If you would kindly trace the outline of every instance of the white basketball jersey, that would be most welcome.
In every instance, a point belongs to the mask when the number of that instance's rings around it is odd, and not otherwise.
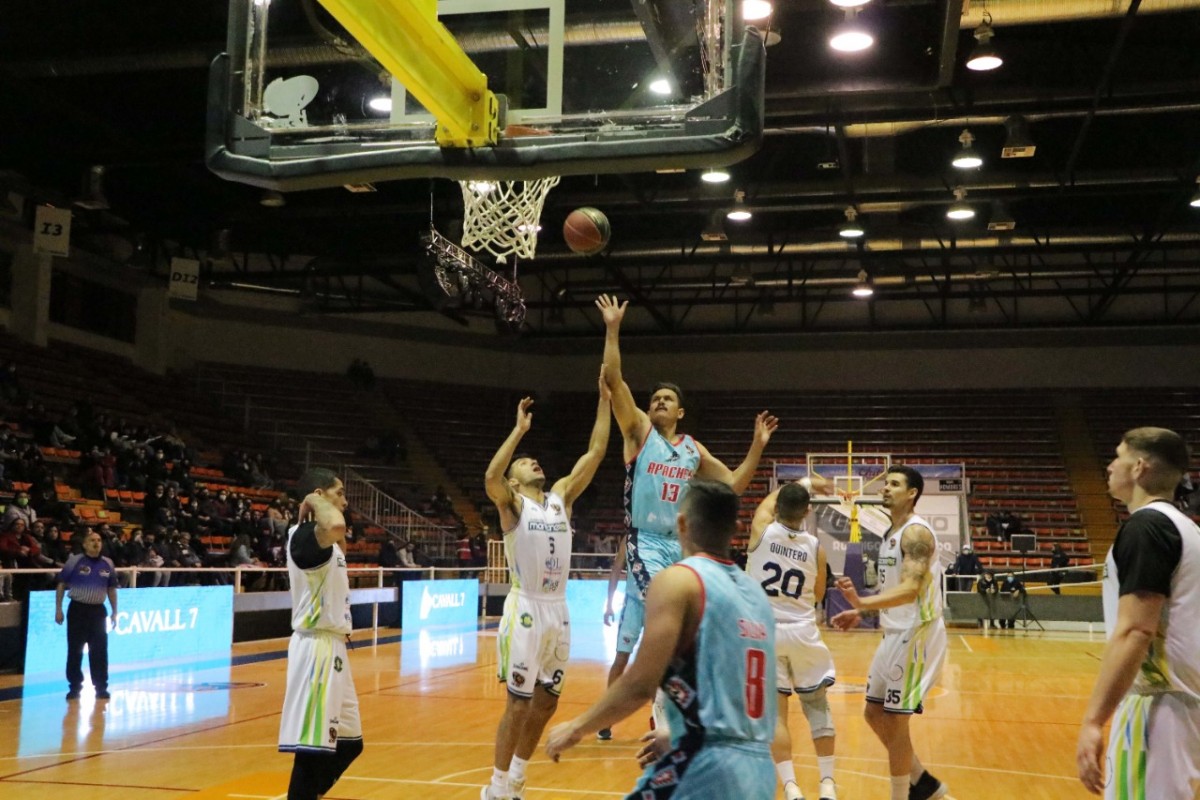
[[[762,586],[768,597],[776,623],[816,622],[815,601],[815,587],[818,576],[817,567],[818,539],[804,530],[795,531],[776,521],[767,526],[755,549],[748,554],[747,574]]]
[[[1171,579],[1170,596],[1166,598],[1156,635],[1134,681],[1133,691],[1143,693],[1170,691],[1184,693],[1200,700],[1200,627],[1196,624],[1200,613],[1200,528],[1189,518],[1165,500],[1145,505],[1132,513],[1137,514],[1149,509],[1160,512],[1169,518],[1179,532],[1182,540],[1181,559]],[[1107,555],[1103,591],[1104,612],[1107,632],[1110,637],[1117,620],[1120,582],[1111,547]]]
[[[564,501],[557,494],[545,493],[543,506],[533,499],[522,495],[520,516],[514,528],[504,534],[505,550],[513,587],[526,594],[565,596],[567,575],[571,558],[572,535]]]
[[[289,544],[287,548],[287,563],[293,611],[292,626],[295,631],[322,631],[346,635],[352,633],[352,624],[350,606],[350,590],[345,556],[337,544],[332,545],[332,552],[328,561],[316,567],[304,570],[294,562],[291,555],[290,540],[299,526],[289,528]]]
[[[885,631],[906,630],[941,618],[943,614],[943,604],[941,580],[942,569],[936,546],[931,558],[928,582],[914,602],[901,606],[880,610],[881,625]],[[880,593],[898,587],[901,583],[903,557],[901,542],[904,531],[911,526],[918,525],[927,528],[932,533],[932,528],[923,518],[913,515],[901,528],[889,531],[880,546],[878,561],[878,584]]]

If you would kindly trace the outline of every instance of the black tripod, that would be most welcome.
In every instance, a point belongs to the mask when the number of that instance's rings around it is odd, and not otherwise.
[[[1022,628],[1027,631],[1031,623],[1035,625],[1044,632],[1044,628],[1029,606],[1025,578],[1026,572],[1025,557],[1036,548],[1036,536],[1031,534],[1013,534],[1012,539],[1013,549],[1022,554],[1021,583],[1018,608],[1012,619],[1012,624],[1015,629],[1016,622],[1020,621]]]

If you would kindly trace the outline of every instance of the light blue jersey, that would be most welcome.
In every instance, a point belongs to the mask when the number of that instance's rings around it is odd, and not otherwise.
[[[652,427],[638,454],[626,467],[625,498],[626,524],[629,534],[626,553],[629,570],[642,596],[654,575],[663,568],[677,562],[682,556],[675,526],[680,504],[686,492],[688,481],[694,476],[701,462],[699,447],[692,437],[685,434],[670,442]]]
[[[760,586],[733,564],[701,555],[685,559],[679,564],[693,571],[703,584],[704,612],[691,649],[672,660],[661,687],[671,702],[667,704],[673,750],[648,768],[629,798],[708,798],[729,797],[769,800],[775,796],[775,776],[769,748],[775,732],[776,716],[774,621],[771,608]]]

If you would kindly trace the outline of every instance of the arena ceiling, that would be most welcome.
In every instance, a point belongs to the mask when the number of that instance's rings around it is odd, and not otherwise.
[[[646,332],[934,329],[1197,324],[1200,314],[1200,209],[1190,207],[1200,165],[1200,0],[872,0],[862,17],[876,29],[876,48],[856,58],[833,57],[824,39],[841,14],[826,0],[778,0],[770,26],[782,39],[768,50],[765,139],[759,153],[732,168],[733,180],[715,188],[693,173],[568,177],[548,198],[538,259],[518,265],[531,335],[562,336],[594,329],[591,301],[602,290],[635,299]],[[330,189],[288,194],[284,207],[263,207],[261,190],[216,178],[203,165],[208,61],[224,48],[227,5],[221,0],[169,3],[134,0],[119,5],[49,0],[12,0],[0,36],[1,180],[37,200],[76,202],[77,245],[162,276],[170,254],[200,258],[206,284],[292,291],[313,311],[410,315],[432,309],[417,280],[420,232],[429,225],[430,182],[380,182],[372,194]],[[585,259],[567,251],[557,231],[571,209],[585,205],[601,208],[612,222],[612,242],[604,255]],[[964,67],[984,12],[990,15],[1003,66],[977,73]],[[986,162],[965,174],[949,165],[967,127]],[[978,213],[971,222],[953,223],[944,216],[960,185]],[[867,224],[867,237],[850,243],[837,234],[848,206]],[[740,224],[724,220],[735,189],[743,190],[754,217]],[[434,217],[452,226],[457,190],[435,191]],[[88,202],[87,177],[94,166],[103,166],[103,202]],[[1033,157],[1001,158],[1001,149],[1026,133]],[[869,301],[849,294],[864,275],[876,291]],[[444,311],[463,322],[490,308]]]

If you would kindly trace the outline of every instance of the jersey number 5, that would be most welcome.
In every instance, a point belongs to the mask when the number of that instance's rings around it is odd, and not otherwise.
[[[784,572],[781,566],[774,562],[768,562],[763,565],[764,572],[774,573],[762,581],[761,585],[767,595],[771,597],[775,597],[782,593],[786,597],[797,599],[801,596],[805,582],[804,573],[797,569],[790,569]],[[779,589],[775,588],[776,583],[780,584]]]
[[[680,491],[680,484],[665,482],[662,485],[660,496],[663,501],[671,503],[678,502]]]
[[[746,650],[746,674],[745,691],[747,715],[752,719],[761,719],[764,713],[765,700],[766,654],[764,650],[753,648]]]

